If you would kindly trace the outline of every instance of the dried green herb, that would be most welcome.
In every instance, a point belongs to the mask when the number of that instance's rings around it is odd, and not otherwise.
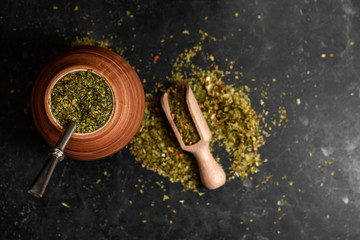
[[[191,156],[183,152],[180,148],[178,143],[160,106],[160,101],[161,93],[152,94],[148,93],[144,96],[146,97],[144,119],[138,133],[130,142],[130,148],[132,153],[137,161],[141,162],[143,167],[156,172],[161,176],[168,177],[171,182],[179,182],[183,185],[185,189],[191,189],[196,190],[196,187],[199,183],[199,181],[196,162],[191,159]]]
[[[105,125],[108,120],[110,119],[113,107],[113,99],[110,87],[104,79],[91,71],[75,71],[66,75],[57,82],[51,91],[51,95],[49,101],[51,111],[57,122],[64,128],[70,121],[77,121],[77,128],[76,133],[89,133],[95,131]]]
[[[85,45],[96,46],[102,47],[108,49],[110,48],[110,45],[108,41],[102,41],[96,40],[90,37],[76,37],[76,39],[75,40],[71,42],[71,46],[81,46]]]
[[[186,145],[190,145],[195,143],[199,141],[200,139],[186,103],[186,89],[184,85],[175,84],[167,90],[170,108],[172,115],[174,121],[181,136],[183,140]]]
[[[209,68],[205,70],[193,63],[193,59],[202,49],[202,44],[208,37],[206,33],[200,32],[202,35],[200,43],[193,48],[182,53],[173,63],[173,70],[168,78],[170,82],[175,84],[184,81],[189,83],[212,132],[213,138],[210,146],[213,151],[214,143],[224,147],[230,156],[230,169],[225,169],[229,180],[239,177],[243,180],[247,179],[250,174],[257,172],[259,167],[263,162],[258,152],[259,148],[265,144],[265,137],[270,135],[263,129],[261,123],[266,120],[261,114],[257,114],[252,107],[248,96],[250,88],[246,86],[237,87],[225,84],[222,79],[228,74],[220,70],[213,64],[214,58],[210,58],[211,62]],[[168,177],[171,182],[179,182],[184,186],[184,190],[198,191],[199,177],[198,168],[192,156],[182,151],[160,107],[160,94],[155,92],[154,94],[146,93],[146,103],[145,116],[139,131],[130,143],[130,149],[136,160],[142,163],[143,167],[156,172],[163,176]],[[180,99],[182,95],[175,91],[168,99]],[[175,117],[182,122],[189,122],[184,116],[180,115]]]

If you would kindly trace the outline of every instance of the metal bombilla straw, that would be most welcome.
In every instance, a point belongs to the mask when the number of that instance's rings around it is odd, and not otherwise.
[[[28,191],[28,193],[36,197],[41,198],[45,192],[47,186],[57,164],[63,160],[65,156],[64,155],[64,150],[67,144],[75,131],[77,126],[76,122],[71,122],[66,129],[56,144],[55,147],[50,150],[49,156],[44,166],[34,182]]]

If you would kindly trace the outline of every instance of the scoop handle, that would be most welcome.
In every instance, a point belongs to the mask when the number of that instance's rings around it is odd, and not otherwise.
[[[214,158],[209,149],[209,143],[205,144],[200,148],[196,151],[192,153],[196,159],[198,165],[200,177],[202,183],[206,188],[211,189],[211,190],[216,189],[224,185],[226,181],[226,177],[225,173],[223,169],[220,165]]]

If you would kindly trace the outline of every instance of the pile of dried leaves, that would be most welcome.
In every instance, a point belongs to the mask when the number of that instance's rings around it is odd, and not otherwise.
[[[258,149],[265,144],[264,138],[269,135],[261,126],[262,115],[255,112],[248,96],[250,89],[246,86],[237,87],[225,84],[223,80],[226,73],[213,64],[207,69],[203,69],[192,62],[194,58],[202,49],[201,45],[207,36],[204,32],[201,42],[192,49],[184,51],[173,63],[173,71],[168,78],[169,82],[174,83],[185,81],[189,83],[212,132],[213,138],[210,149],[214,149],[214,143],[223,147],[229,153],[230,159],[221,159],[220,164],[224,161],[230,161],[230,168],[225,170],[229,181],[238,177],[244,180],[252,173],[258,172],[258,168],[262,163]],[[161,175],[168,178],[172,182],[180,182],[186,190],[198,191],[199,179],[198,169],[195,161],[191,154],[182,151],[160,106],[161,91],[146,94],[146,106],[144,119],[138,133],[129,144],[131,152],[135,157],[136,161],[141,162],[143,167],[156,172]]]

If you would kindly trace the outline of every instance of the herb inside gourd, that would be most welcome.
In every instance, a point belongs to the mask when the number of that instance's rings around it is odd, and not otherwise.
[[[113,99],[110,87],[104,79],[91,71],[75,71],[66,75],[57,82],[51,91],[51,95],[49,101],[50,109],[58,124],[65,128],[71,121],[77,121],[77,126],[76,133],[90,133],[95,131],[105,125],[111,116],[113,108]]]

